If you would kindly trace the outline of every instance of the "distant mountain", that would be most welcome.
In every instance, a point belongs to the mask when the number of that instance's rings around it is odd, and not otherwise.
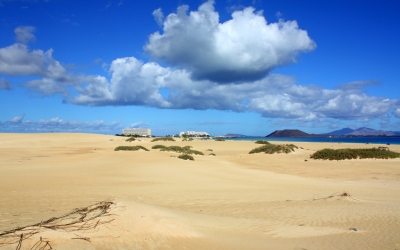
[[[346,135],[363,136],[375,136],[382,135],[389,136],[393,136],[397,135],[395,133],[390,131],[376,130],[364,127],[357,129],[352,132]]]
[[[377,130],[369,128],[363,127],[355,130],[348,128],[344,128],[340,130],[333,131],[329,133],[319,134],[322,135],[343,136],[400,136],[400,131],[396,132],[390,131]]]
[[[248,137],[245,135],[239,134],[229,133],[224,136],[226,137]]]
[[[346,135],[351,133],[355,130],[348,128],[342,128],[344,129],[336,130],[328,133],[320,134],[323,135],[330,135],[337,136]]]
[[[277,130],[270,134],[265,137],[304,137],[313,136],[313,135],[306,133],[300,130],[294,130],[287,129],[283,130]]]

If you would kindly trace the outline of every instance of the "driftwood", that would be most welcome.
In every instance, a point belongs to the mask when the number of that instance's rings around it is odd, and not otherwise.
[[[112,222],[114,219],[105,220],[104,217],[110,216],[111,207],[114,203],[110,201],[103,201],[90,206],[82,208],[78,208],[69,213],[63,215],[59,217],[53,217],[45,221],[38,223],[22,227],[18,227],[13,229],[0,232],[0,247],[7,245],[17,244],[16,250],[20,250],[22,246],[23,241],[45,230],[54,230],[58,231],[61,230],[67,232],[81,231],[93,229],[103,224]],[[40,236],[40,240],[33,245],[30,249],[33,250],[40,249],[38,250],[51,249],[50,240],[45,240]],[[90,242],[90,238],[84,237],[75,237],[74,239],[81,239]]]

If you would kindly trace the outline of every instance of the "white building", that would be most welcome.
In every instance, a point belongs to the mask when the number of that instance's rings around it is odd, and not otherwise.
[[[128,129],[123,129],[122,133],[124,134],[122,135],[135,135],[151,137],[151,129],[147,128],[130,128]]]
[[[187,131],[185,132],[180,132],[179,135],[181,137],[209,137],[210,135],[206,132],[201,132],[191,131]]]

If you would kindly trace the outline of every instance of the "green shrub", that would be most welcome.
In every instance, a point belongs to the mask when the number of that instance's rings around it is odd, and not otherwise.
[[[271,144],[267,141],[263,140],[259,140],[254,143],[258,144]]]
[[[216,154],[215,153],[211,153],[208,155],[212,156],[216,156]]]
[[[151,142],[160,141],[176,141],[171,137],[158,137],[160,138],[156,138],[151,141]]]
[[[167,146],[161,145],[155,145],[151,148],[154,149],[162,149],[166,147]]]
[[[211,151],[212,152],[214,150],[210,149],[205,150],[207,151]]]
[[[217,139],[214,140],[216,141],[225,141],[225,140],[221,138],[217,138]]]
[[[137,140],[133,137],[131,137],[125,140],[125,141],[129,142]]]
[[[161,149],[161,151],[177,152],[178,153],[186,154],[191,155],[189,154],[201,155],[205,155],[201,152],[196,150],[191,150],[192,146],[186,146],[182,147],[178,146],[169,146],[169,147],[161,145],[156,145],[151,148],[153,149]]]
[[[141,149],[146,151],[150,151],[148,149],[142,146],[119,146],[115,148],[114,151],[137,151]]]
[[[179,153],[183,153],[186,149],[179,146],[171,146],[162,148],[161,147],[161,151],[171,151]]]
[[[193,141],[195,139],[191,138],[185,138],[181,141]]]
[[[292,144],[277,145],[275,144],[265,144],[265,145],[254,149],[249,152],[249,154],[260,153],[272,154],[277,153],[287,153],[294,152],[294,149],[297,149],[298,147]]]
[[[190,149],[186,151],[183,153],[188,154],[203,155],[205,155],[201,152],[196,150],[190,150]]]
[[[381,159],[398,158],[400,157],[400,153],[394,152],[389,150],[385,148],[380,148],[358,149],[351,149],[348,148],[344,149],[323,149],[318,151],[313,154],[310,158],[317,159],[339,160],[354,159],[359,159],[374,158]]]
[[[182,154],[177,157],[184,160],[190,160],[194,161],[194,158],[190,155],[186,154]]]
[[[188,154],[204,155],[202,152],[195,150],[190,149],[193,147],[189,146],[185,146],[183,147],[177,146],[171,146],[167,147],[159,145],[159,148],[161,148],[161,151],[170,151],[179,153]]]

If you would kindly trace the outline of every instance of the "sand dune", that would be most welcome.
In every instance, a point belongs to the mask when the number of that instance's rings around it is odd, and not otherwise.
[[[248,154],[257,144],[245,141],[201,141],[151,142],[149,138],[126,143],[126,138],[102,135],[82,134],[0,134],[0,231],[35,224],[105,200],[113,202],[108,215],[98,218],[101,222],[93,229],[72,231],[43,229],[28,239],[23,239],[21,249],[29,249],[42,238],[42,247],[47,240],[52,248],[59,249],[400,249],[400,173],[400,159],[330,161],[312,160],[308,157],[316,150],[324,148],[373,147],[378,145],[311,143],[295,143],[300,149],[291,154],[284,155]],[[155,144],[184,146],[189,145],[206,155],[194,156],[195,161],[179,160],[176,153],[155,150],[127,152],[113,150],[120,145],[140,145],[150,149]],[[16,249],[18,243],[1,245],[5,238],[0,238],[0,249]],[[390,145],[391,150],[400,152],[400,145]],[[210,156],[208,149],[212,149],[216,156]],[[21,232],[16,231],[16,240]]]

